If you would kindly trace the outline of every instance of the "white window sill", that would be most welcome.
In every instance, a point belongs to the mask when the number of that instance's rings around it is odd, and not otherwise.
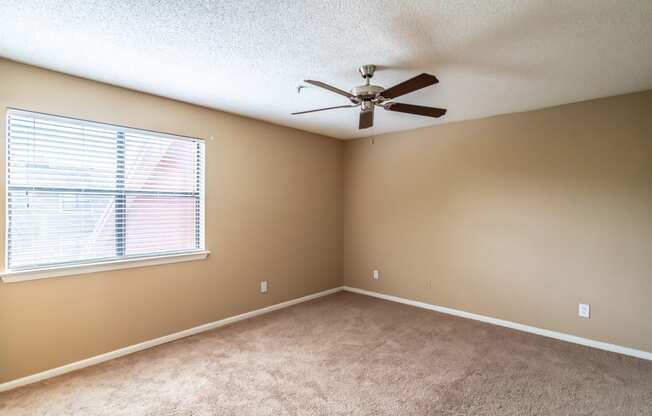
[[[204,259],[209,255],[210,251],[199,251],[187,253],[155,256],[133,259],[118,260],[105,262],[67,266],[56,267],[41,269],[7,272],[0,274],[1,279],[4,283],[19,282],[24,281],[67,276],[114,270],[149,266],[181,262],[200,260]]]

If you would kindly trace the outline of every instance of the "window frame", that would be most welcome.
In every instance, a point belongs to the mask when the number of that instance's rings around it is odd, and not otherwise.
[[[6,107],[5,116],[4,148],[5,156],[5,188],[3,196],[5,200],[5,228],[4,232],[5,252],[4,271],[0,275],[3,282],[13,282],[90,273],[104,271],[205,259],[210,252],[205,248],[205,175],[206,140],[201,138],[165,133],[157,131],[46,113],[10,107]],[[95,193],[110,194],[115,196],[114,226],[115,238],[115,257],[107,258],[91,258],[74,262],[49,263],[40,267],[28,267],[9,268],[10,254],[9,192],[19,190],[20,186],[9,186],[9,120],[11,113],[24,114],[32,114],[58,118],[84,124],[108,126],[116,130],[116,189],[82,190],[86,194]],[[120,221],[119,215],[125,215],[127,195],[162,195],[192,196],[196,205],[195,216],[198,225],[195,231],[195,249],[167,252],[155,252],[147,254],[125,255],[125,242],[127,238],[124,221]],[[197,161],[201,167],[197,172],[196,188],[193,192],[130,190],[124,188],[124,176],[120,176],[120,165],[124,172],[125,154],[125,137],[130,133],[151,134],[158,136],[195,142],[197,147],[204,145],[203,151],[197,151]],[[63,193],[73,191],[77,188],[58,188],[42,187],[47,191],[58,190]],[[122,201],[121,208],[123,212],[119,212],[119,201]],[[29,187],[31,191],[39,187]]]

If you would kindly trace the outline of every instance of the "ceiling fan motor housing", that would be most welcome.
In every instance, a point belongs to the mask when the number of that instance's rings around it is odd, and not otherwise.
[[[363,86],[358,86],[351,89],[351,94],[362,100],[375,98],[378,94],[385,90],[384,88],[376,85],[361,85]]]
[[[370,80],[373,76],[376,69],[375,65],[364,65],[359,67],[359,71],[362,76],[366,81],[365,85],[355,87],[351,89],[351,94],[355,96],[359,101],[366,101],[371,100],[377,97],[385,88],[375,85],[370,85]]]

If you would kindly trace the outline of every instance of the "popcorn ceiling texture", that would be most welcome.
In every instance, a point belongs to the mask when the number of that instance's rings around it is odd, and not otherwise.
[[[0,4],[0,56],[120,86],[148,92],[340,138],[358,137],[452,121],[520,111],[652,88],[652,3],[648,0],[580,0],[576,1],[542,0],[445,1],[441,0],[350,1],[346,0],[270,1],[206,1],[3,0]],[[374,129],[357,131],[357,110],[347,109],[292,117],[289,112],[347,103],[345,98],[311,87],[297,94],[295,89],[303,78],[313,78],[347,89],[362,83],[356,68],[369,62],[383,67],[373,81],[386,88],[420,72],[434,72],[442,82],[437,86],[402,97],[400,101],[449,108],[447,116],[440,120],[379,111]]]
[[[0,394],[0,414],[10,416],[65,415],[86,416],[130,416],[231,415],[235,416],[382,415],[510,416],[561,415],[624,416],[649,415],[652,407],[652,362],[603,351],[351,293],[340,293],[144,351],[42,382]]]

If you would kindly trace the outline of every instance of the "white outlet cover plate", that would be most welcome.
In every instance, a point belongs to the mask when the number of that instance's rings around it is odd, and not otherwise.
[[[579,304],[578,311],[578,315],[581,317],[585,318],[589,318],[590,316],[590,305],[588,304]]]
[[[380,273],[379,270],[374,270],[372,276],[373,279],[375,280],[379,280]]]
[[[260,284],[260,289],[261,293],[266,293],[267,291],[267,282],[266,280],[262,280]]]

